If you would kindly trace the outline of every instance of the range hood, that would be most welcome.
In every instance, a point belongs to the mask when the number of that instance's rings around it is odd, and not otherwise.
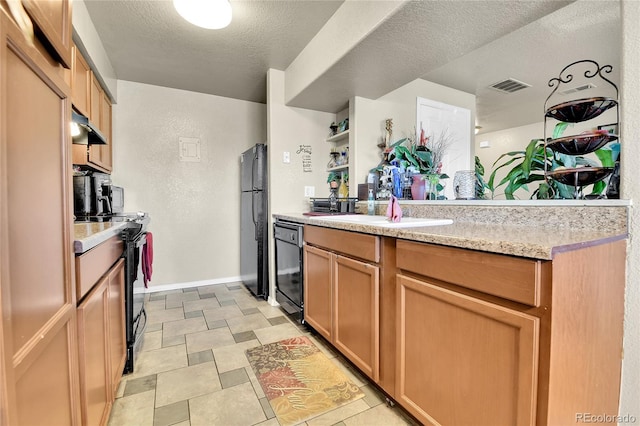
[[[88,119],[88,118],[72,110],[72,140],[74,144],[91,145],[101,144],[103,145],[107,144],[106,138],[104,136]]]

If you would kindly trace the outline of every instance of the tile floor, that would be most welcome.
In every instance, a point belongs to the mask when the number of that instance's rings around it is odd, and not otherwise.
[[[399,407],[389,408],[384,401],[384,396],[326,344],[284,316],[281,310],[255,298],[240,284],[220,284],[187,289],[150,293],[146,304],[148,323],[143,345],[133,373],[123,377],[110,415],[109,426],[147,425],[160,426],[258,425],[275,426],[279,424],[245,356],[245,349],[305,334],[363,390],[365,397],[309,420],[303,425],[415,425]]]

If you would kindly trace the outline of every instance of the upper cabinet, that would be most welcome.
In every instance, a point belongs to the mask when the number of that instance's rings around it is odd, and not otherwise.
[[[52,49],[51,53],[56,55],[61,63],[68,68],[72,68],[72,31],[71,4],[70,0],[22,0],[23,6],[32,19],[33,23],[38,27],[46,39],[44,42],[49,44]]]
[[[91,122],[98,126],[99,130],[102,130],[102,126],[100,124],[100,120],[101,116],[100,109],[102,103],[101,99],[103,95],[103,90],[95,74],[91,73],[90,88],[90,110],[87,116]]]
[[[90,110],[91,100],[90,96],[91,92],[91,78],[92,74],[89,66],[74,44],[72,52],[72,77],[71,81],[72,97],[73,106],[82,114],[88,117],[90,116]]]
[[[73,164],[88,166],[99,171],[108,173],[112,171],[112,128],[111,124],[112,116],[112,106],[107,93],[102,87],[96,75],[92,70],[78,49],[74,47],[73,52],[72,99],[74,108],[89,119],[107,139],[107,145],[73,145]]]

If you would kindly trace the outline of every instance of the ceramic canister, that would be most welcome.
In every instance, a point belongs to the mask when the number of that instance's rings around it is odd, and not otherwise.
[[[462,170],[456,172],[454,178],[453,184],[454,186],[454,192],[456,199],[471,199],[475,198],[475,188],[476,182],[475,171],[471,170]]]

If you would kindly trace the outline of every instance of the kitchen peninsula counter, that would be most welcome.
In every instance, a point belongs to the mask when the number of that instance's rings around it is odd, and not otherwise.
[[[85,252],[114,236],[119,234],[124,229],[128,226],[128,222],[84,222],[80,223],[76,222],[74,225],[74,250],[77,255]]]
[[[323,216],[311,216],[295,213],[293,214],[273,214],[274,218],[304,224],[397,238],[401,239],[510,255],[543,260],[552,260],[557,253],[574,250],[580,248],[626,239],[628,235],[626,227],[626,213],[620,213],[617,223],[604,226],[587,217],[592,226],[580,226],[576,220],[576,228],[556,226],[551,223],[546,226],[538,224],[528,226],[525,222],[518,224],[501,222],[498,224],[484,223],[452,217],[453,223],[449,225],[397,228],[387,228],[357,223],[323,220]],[[416,217],[436,217],[428,214],[414,216]],[[620,207],[621,212],[626,212],[626,207]]]
[[[305,224],[303,293],[305,322],[421,423],[455,424],[460,423],[551,425],[571,423],[577,412],[617,413],[622,348],[627,227],[629,205],[547,204],[543,206],[436,203],[400,203],[405,217],[453,220],[449,225],[396,228],[372,224],[364,217],[275,214],[273,218]],[[461,399],[458,384],[479,391]],[[386,203],[376,202],[377,218],[385,213]],[[366,211],[367,203],[358,203],[357,212]]]

